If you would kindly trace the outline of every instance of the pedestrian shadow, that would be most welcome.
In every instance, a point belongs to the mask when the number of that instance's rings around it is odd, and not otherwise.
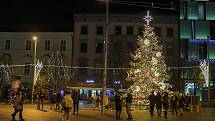
[[[44,112],[48,112],[48,110],[42,109],[38,110]]]

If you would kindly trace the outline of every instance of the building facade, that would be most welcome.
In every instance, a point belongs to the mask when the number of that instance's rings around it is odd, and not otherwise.
[[[57,50],[61,55],[64,64],[70,66],[71,66],[72,60],[72,47],[73,33],[71,32],[33,32],[35,33],[29,32],[1,32],[0,35],[0,54],[1,76],[1,81],[5,86],[10,84],[10,81],[14,78],[9,76],[17,76],[17,75],[21,76],[21,82],[25,84],[28,88],[32,87],[34,71],[34,65],[33,67],[34,61],[35,45],[35,41],[32,39],[35,35],[37,38],[36,59],[40,61],[44,64],[42,65],[47,65],[49,60],[54,53],[55,55]],[[5,68],[7,67],[7,64],[9,68]],[[10,79],[7,78],[9,77]]]
[[[210,79],[210,86],[213,91],[214,89],[214,75],[215,67],[214,69],[215,50],[214,52],[215,46],[215,12],[214,14],[215,8],[215,3],[210,0],[181,0],[180,3],[180,42],[179,40],[180,46],[180,65],[183,66],[187,66],[192,67],[194,68],[186,69],[182,69],[180,70],[181,74],[181,78],[185,83],[185,92],[195,94],[203,98],[203,99],[207,98],[207,89],[204,80],[199,78],[199,75],[201,72],[200,68],[196,68],[193,66],[198,66],[201,61],[205,60],[210,62],[210,69],[209,67],[210,73],[209,75]]]
[[[80,68],[74,70],[74,75],[73,79],[83,83],[87,83],[90,79],[94,84],[98,84],[102,85],[103,81],[103,77],[104,49],[105,23],[105,15],[99,14],[74,14],[74,43],[73,66],[80,67],[94,67],[92,68]],[[131,56],[130,54],[134,52],[137,47],[136,40],[137,35],[141,34],[145,24],[143,20],[144,14],[138,15],[132,14],[134,15],[109,15],[109,23],[108,27],[109,31],[108,50],[108,69],[108,74],[107,85],[112,87],[117,85],[122,86],[123,83],[126,83],[126,71],[130,66]],[[151,23],[154,28],[156,33],[159,37],[159,39],[164,46],[164,49],[166,56],[167,65],[170,67],[174,66],[178,66],[178,17],[173,15],[154,16],[152,12],[153,19]],[[119,69],[113,69],[117,67]],[[176,74],[178,72],[173,72]]]

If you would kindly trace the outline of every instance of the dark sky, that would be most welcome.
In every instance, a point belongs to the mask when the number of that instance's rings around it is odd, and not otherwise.
[[[98,0],[0,0],[0,31],[72,31],[73,25],[73,13],[105,13],[105,3]],[[143,12],[147,9],[153,9],[151,8],[147,8],[138,5],[147,5],[147,3],[142,4],[137,2],[146,2],[151,3],[152,1],[156,4],[157,3],[166,4],[170,4],[170,1],[177,1],[175,0],[112,0],[110,7],[110,13],[120,13],[124,14],[129,13],[139,13]],[[170,10],[170,11],[155,9],[159,13],[173,12]],[[135,4],[139,6],[131,5],[127,5],[128,3],[124,1],[129,1],[129,4]],[[120,1],[122,3],[116,3]],[[159,4],[156,5],[160,6]],[[176,2],[173,3],[176,4]]]

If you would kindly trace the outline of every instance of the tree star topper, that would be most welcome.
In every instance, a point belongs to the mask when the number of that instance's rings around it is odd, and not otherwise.
[[[154,18],[150,15],[149,14],[149,10],[147,10],[147,17],[146,15],[143,19],[147,22],[147,25],[149,25],[149,22]]]

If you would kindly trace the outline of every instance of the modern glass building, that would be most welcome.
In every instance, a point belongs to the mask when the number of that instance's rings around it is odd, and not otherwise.
[[[186,68],[180,69],[180,73],[182,81],[184,82],[185,92],[188,93],[195,93],[201,97],[201,99],[207,99],[207,91],[208,89],[205,84],[203,78],[200,78],[201,72],[200,68],[198,67],[200,62],[204,60],[209,60],[210,64],[210,80],[211,94],[211,98],[215,97],[213,94],[215,81],[215,73],[214,75],[215,69],[215,1],[209,0],[180,0],[180,38],[179,42],[180,50],[180,65],[184,67],[193,67],[191,68]]]

